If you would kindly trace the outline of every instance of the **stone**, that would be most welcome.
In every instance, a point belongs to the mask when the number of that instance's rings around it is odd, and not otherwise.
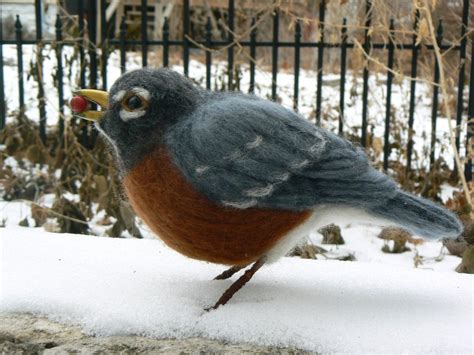
[[[415,239],[413,239],[411,234],[407,231],[401,228],[395,227],[388,227],[383,229],[377,237],[384,240],[384,244],[381,250],[386,253],[402,253],[411,250],[406,245],[407,242],[411,242],[416,243]],[[389,241],[393,241],[392,247],[390,247]]]
[[[474,245],[469,245],[469,247],[464,251],[461,264],[456,268],[456,271],[460,273],[474,274]]]
[[[313,354],[311,353],[295,349],[261,346],[243,343],[239,344],[232,344],[221,341],[202,338],[174,339],[156,339],[139,336],[115,336],[97,337],[86,334],[77,327],[62,324],[37,315],[18,313],[0,314],[0,354],[42,354],[47,355],[72,354],[135,354],[139,353],[154,354],[235,354],[250,353],[287,355],[292,354]]]
[[[318,230],[318,233],[322,234],[323,236],[322,244],[331,244],[340,245],[345,244],[345,242],[341,234],[341,230],[340,227],[334,224],[330,224],[325,226]]]

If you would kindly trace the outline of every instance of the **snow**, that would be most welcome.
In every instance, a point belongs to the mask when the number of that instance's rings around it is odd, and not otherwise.
[[[24,204],[1,202],[0,209],[8,219],[6,227],[1,229],[2,271],[2,292],[1,312],[29,312],[41,314],[62,322],[79,325],[86,331],[99,336],[134,334],[160,338],[182,338],[199,336],[233,342],[247,342],[264,345],[288,346],[325,353],[452,353],[471,354],[473,350],[472,338],[473,330],[473,277],[445,270],[415,269],[411,263],[382,262],[390,256],[379,251],[379,261],[373,258],[372,251],[363,257],[357,252],[358,261],[308,260],[287,257],[261,270],[227,305],[209,313],[202,310],[215,302],[232,281],[213,281],[213,277],[222,271],[224,267],[188,259],[167,248],[158,240],[121,239],[48,233],[38,228],[25,228],[17,225],[17,219],[28,214]],[[343,227],[343,236],[352,248],[370,245],[376,227],[361,224]]]
[[[459,192],[463,190],[459,189],[461,188],[455,187],[445,183],[440,186],[441,189],[440,194],[441,199],[443,203],[445,203],[451,198],[452,198],[455,192]]]

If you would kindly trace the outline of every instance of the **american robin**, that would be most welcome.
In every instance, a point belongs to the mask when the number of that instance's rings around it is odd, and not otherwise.
[[[289,251],[317,225],[320,210],[331,209],[336,214],[343,205],[358,208],[429,239],[456,237],[463,231],[461,224],[454,214],[429,201],[401,191],[389,177],[371,167],[363,150],[341,137],[310,123],[298,114],[270,101],[237,92],[209,92],[197,86],[190,80],[171,70],[145,68],[126,73],[114,83],[109,93],[97,90],[79,90],[72,102],[72,108],[83,118],[95,121],[95,126],[110,143],[121,171],[123,187],[136,213],[169,246],[188,257],[233,266],[216,278],[227,278],[248,265],[253,264],[223,295],[212,308],[226,303],[253,275],[265,263],[272,262]],[[102,106],[102,111],[86,110],[88,101]]]

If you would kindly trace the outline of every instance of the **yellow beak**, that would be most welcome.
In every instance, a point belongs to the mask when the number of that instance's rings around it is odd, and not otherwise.
[[[93,103],[99,105],[102,110],[101,111],[89,110],[84,111],[76,114],[75,115],[83,119],[91,121],[97,121],[101,119],[104,115],[108,107],[109,103],[109,95],[106,91],[91,89],[82,89],[72,93],[76,96],[81,96]]]

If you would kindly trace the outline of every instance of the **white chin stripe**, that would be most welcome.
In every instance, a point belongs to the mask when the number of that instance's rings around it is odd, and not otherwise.
[[[124,122],[144,116],[146,112],[145,110],[135,111],[129,111],[122,109],[119,113],[120,117]]]

